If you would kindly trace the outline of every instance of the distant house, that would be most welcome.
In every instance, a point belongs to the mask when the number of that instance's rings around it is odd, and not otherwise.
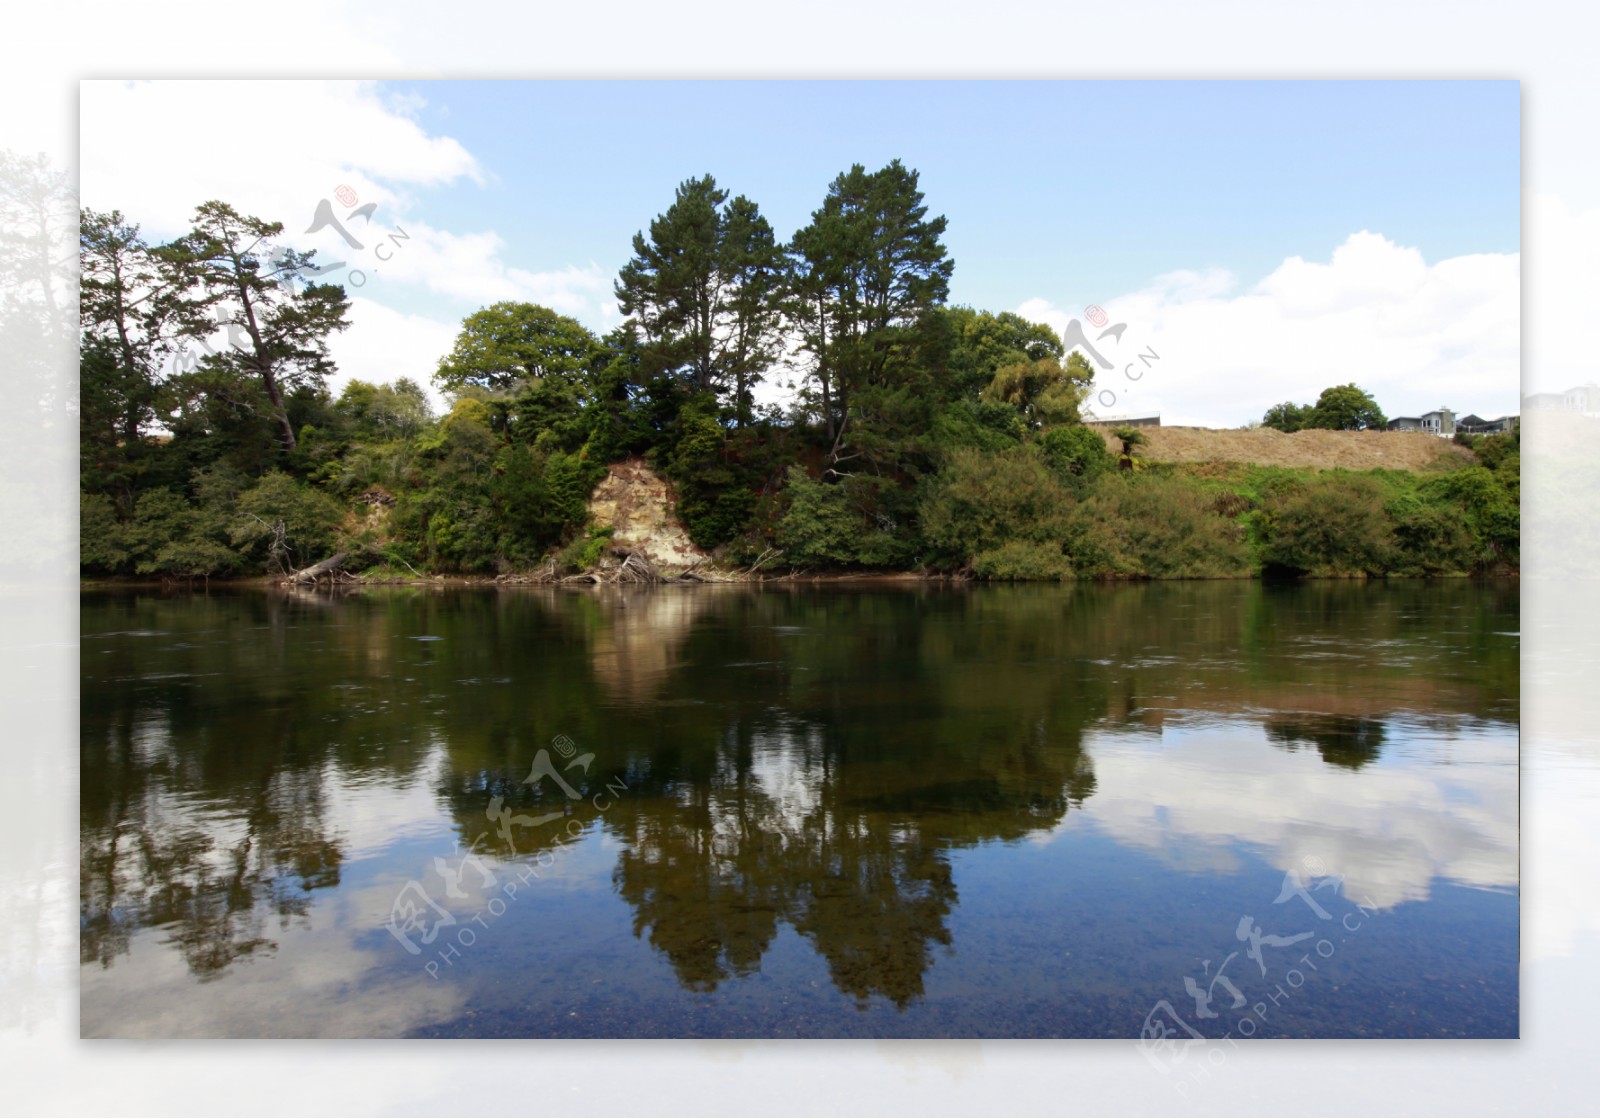
[[[1457,429],[1454,413],[1445,406],[1417,417],[1397,417],[1389,421],[1386,429],[1392,431],[1414,431],[1443,436],[1453,435]]]
[[[1485,419],[1473,414],[1469,414],[1456,420],[1456,431],[1470,434],[1494,434],[1507,433],[1517,429],[1520,418],[1514,414],[1493,419]]]

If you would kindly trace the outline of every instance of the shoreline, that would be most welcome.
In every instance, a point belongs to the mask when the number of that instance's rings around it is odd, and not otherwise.
[[[858,572],[795,574],[771,577],[730,574],[714,578],[666,579],[653,583],[615,583],[583,579],[582,574],[570,580],[509,576],[467,575],[441,575],[419,578],[348,579],[330,583],[298,584],[271,576],[234,576],[211,579],[161,579],[137,576],[116,576],[79,579],[79,591],[122,589],[192,590],[246,588],[320,590],[403,587],[434,589],[501,588],[598,589],[617,586],[635,590],[645,587],[692,587],[851,584],[945,584],[965,586],[1118,585],[1215,582],[1262,582],[1280,584],[1323,582],[1404,582],[1520,580],[1520,571],[1472,574],[1466,573],[1421,576],[1309,575],[1287,578],[1265,577],[1261,574],[1205,577],[1094,576],[1036,580],[1021,579],[993,580],[948,573],[909,572]]]

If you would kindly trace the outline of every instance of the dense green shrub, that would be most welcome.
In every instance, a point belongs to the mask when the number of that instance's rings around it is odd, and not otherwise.
[[[1324,576],[1383,575],[1395,567],[1399,559],[1393,527],[1384,509],[1383,497],[1373,479],[1330,471],[1273,500],[1268,507],[1262,559],[1266,565],[1292,572]]]
[[[116,573],[126,566],[129,556],[122,523],[117,519],[115,507],[110,497],[101,493],[81,493],[80,498],[80,566],[86,572],[102,574]]]
[[[605,526],[592,529],[584,535],[575,539],[557,554],[555,561],[559,569],[577,572],[586,571],[597,566],[610,548],[614,532],[614,526]]]
[[[1114,577],[1189,578],[1237,577],[1253,574],[1254,568],[1244,530],[1238,519],[1219,514],[1214,500],[1199,488],[1182,479],[1157,474],[1143,475],[1111,474],[1097,481],[1088,500],[1078,507],[1072,519],[1067,553],[1078,573]]]
[[[880,520],[882,492],[868,479],[850,478],[831,485],[811,478],[797,467],[788,470],[783,491],[789,506],[779,521],[776,542],[783,551],[785,563],[797,567],[886,567],[905,563],[909,560],[907,539],[890,530],[893,526]]]
[[[1393,524],[1395,552],[1390,571],[1394,574],[1408,576],[1460,575],[1472,572],[1480,566],[1479,546],[1470,527],[1464,522],[1458,509],[1426,504],[1414,496],[1390,504],[1386,510]]]
[[[1039,444],[1049,465],[1079,493],[1085,493],[1095,480],[1114,469],[1116,462],[1099,430],[1078,424],[1053,427],[1040,437]]]
[[[257,484],[238,496],[238,512],[229,527],[230,541],[240,550],[243,561],[270,571],[279,566],[288,571],[324,560],[337,550],[340,523],[344,517],[343,507],[330,496],[276,470],[261,478]]]
[[[1070,578],[1074,572],[1059,544],[1014,540],[980,553],[972,561],[971,568],[974,575],[980,578],[999,581],[1028,580],[1058,580]]]
[[[991,451],[999,451],[1018,445],[1026,435],[1026,426],[1021,413],[1013,405],[980,399],[963,399],[938,412],[934,419],[931,431],[931,441],[935,446],[948,450],[960,447],[976,447]]]
[[[1476,544],[1473,569],[1488,572],[1515,569],[1520,561],[1520,509],[1516,490],[1506,484],[1508,478],[1515,484],[1517,466],[1514,455],[1501,460],[1500,467],[1510,469],[1505,475],[1481,465],[1472,466],[1429,480],[1422,488],[1425,496],[1434,502],[1451,508],[1470,532]]]
[[[1076,503],[1072,493],[1035,446],[1026,445],[995,453],[965,447],[951,453],[939,474],[929,482],[920,506],[922,532],[938,559],[955,566],[968,566],[978,555],[1014,542],[1060,545],[1067,535],[1068,514]]]
[[[716,400],[707,394],[693,397],[678,413],[676,441],[665,461],[665,473],[674,482],[677,494],[677,512],[692,540],[702,549],[714,549],[730,541],[746,527],[756,507],[755,472],[744,467],[737,454],[739,449],[717,416]]]

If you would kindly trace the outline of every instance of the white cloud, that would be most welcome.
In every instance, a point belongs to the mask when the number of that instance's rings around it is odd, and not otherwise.
[[[371,82],[84,82],[82,93],[82,196],[85,207],[122,211],[156,241],[186,230],[198,203],[220,198],[241,211],[284,223],[283,243],[317,253],[318,265],[343,264],[327,277],[375,306],[428,297],[451,320],[502,298],[543,304],[604,331],[619,320],[609,278],[595,263],[536,273],[510,263],[506,241],[495,231],[449,231],[416,215],[420,188],[484,181],[489,174],[456,139],[429,134],[416,117],[423,104],[418,94],[394,94]],[[175,150],[149,144],[149,123],[182,120],[187,133],[207,139],[201,148]],[[366,346],[385,357],[404,357],[392,343],[365,337],[369,308],[351,329],[342,353]],[[323,199],[356,246],[329,225],[308,233]],[[390,322],[390,336],[410,336],[430,322],[406,316],[407,323]],[[354,201],[338,199],[339,185],[355,191]],[[363,378],[372,374],[365,365],[345,372]],[[364,203],[376,203],[376,210],[360,215]]]
[[[100,210],[119,209],[156,241],[187,230],[197,204],[218,197],[245,213],[284,222],[284,243],[316,252],[318,265],[343,264],[325,278],[344,285],[353,300],[350,329],[330,343],[341,371],[331,386],[336,393],[351,376],[380,382],[407,375],[428,384],[440,356],[449,350],[464,314],[499,300],[537,302],[603,331],[619,321],[609,275],[592,262],[538,273],[512,264],[504,238],[494,230],[452,231],[415,216],[418,188],[485,182],[488,173],[456,139],[429,134],[416,117],[423,104],[418,94],[392,94],[376,83],[320,81],[91,81],[81,87],[82,204]],[[358,246],[348,244],[332,226],[307,233],[322,200]],[[183,148],[150,143],[152,133],[198,137],[201,143]],[[354,190],[354,201],[341,200],[334,192],[342,185]],[[358,215],[365,203],[377,204],[371,214]],[[401,312],[422,305],[425,314]]]
[[[409,377],[425,387],[436,411],[443,411],[443,399],[431,382],[440,358],[451,350],[460,324],[396,311],[372,300],[359,297],[351,299],[350,328],[329,338],[330,352],[340,372],[329,380],[329,390],[337,397],[347,382],[355,378],[376,383],[391,382],[400,377]]]
[[[1157,741],[1142,737],[1099,735],[1090,742],[1097,787],[1083,814],[1123,844],[1187,864],[1231,870],[1240,846],[1252,848],[1281,870],[1304,867],[1310,857],[1344,878],[1346,896],[1385,908],[1428,897],[1437,878],[1496,891],[1514,889],[1518,881],[1518,777],[1515,741],[1461,734],[1434,747],[1449,764],[1417,765],[1382,762],[1354,771],[1331,766],[1311,749],[1290,751],[1268,745],[1258,733],[1167,726]]]
[[[310,223],[316,204],[344,183],[364,201],[378,202],[381,213],[405,213],[414,188],[485,178],[475,158],[453,138],[430,136],[411,116],[414,106],[386,96],[376,83],[340,81],[85,81],[81,88],[81,193],[84,206],[120,210],[158,236],[184,230],[197,204],[219,197],[245,212],[283,221],[289,234]]]
[[[1520,262],[1518,254],[1474,254],[1428,264],[1420,252],[1364,230],[1349,237],[1325,263],[1292,256],[1253,288],[1240,292],[1237,278],[1224,270],[1172,272],[1104,305],[1113,321],[1128,324],[1120,341],[1095,342],[1100,331],[1084,323],[1089,339],[1115,367],[1096,380],[1103,413],[1160,409],[1167,424],[1233,427],[1260,417],[1270,405],[1287,400],[1310,402],[1327,386],[1353,381],[1370,391],[1389,415],[1415,414],[1442,404],[1490,416],[1518,410]],[[1062,331],[1076,314],[1035,298],[1018,307],[1018,313]],[[1158,355],[1134,382],[1123,375],[1134,355],[1153,349]]]
[[[535,302],[562,313],[594,320],[597,308],[615,303],[609,275],[593,263],[585,267],[569,266],[557,271],[535,272],[511,266],[503,260],[504,240],[492,231],[454,235],[423,223],[403,222],[392,231],[373,226],[376,237],[366,237],[358,230],[354,231],[365,247],[349,261],[382,281],[416,284],[474,308],[504,299]],[[382,260],[373,256],[381,250]]]

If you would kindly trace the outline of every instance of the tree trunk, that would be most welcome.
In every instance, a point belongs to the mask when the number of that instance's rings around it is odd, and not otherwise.
[[[292,425],[287,414],[276,378],[269,366],[264,361],[258,366],[266,394],[274,409],[274,416],[279,426],[285,450],[293,452],[297,445]]]
[[[245,317],[245,327],[252,343],[254,360],[266,394],[274,409],[276,419],[282,433],[285,450],[292,452],[296,449],[296,441],[292,425],[287,415],[272,363],[262,337],[249,291],[241,283],[237,289]]]
[[[336,571],[340,568],[345,557],[345,552],[339,552],[320,562],[287,575],[284,581],[294,584],[315,582],[318,576],[330,574]]]

